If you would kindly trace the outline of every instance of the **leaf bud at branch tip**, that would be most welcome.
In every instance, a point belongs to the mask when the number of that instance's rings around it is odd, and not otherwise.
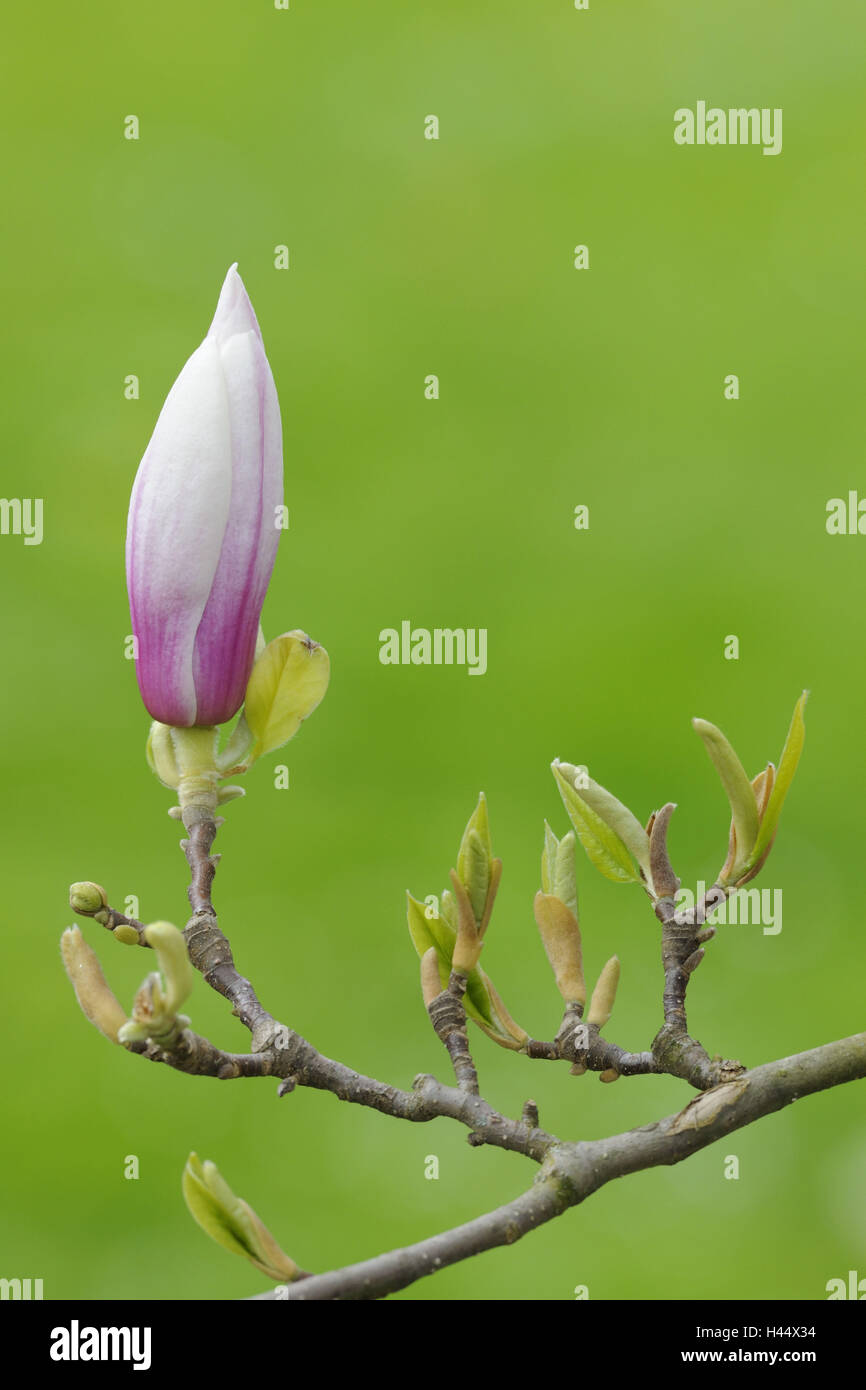
[[[78,927],[66,928],[61,937],[61,949],[65,970],[73,986],[78,1003],[88,1020],[110,1041],[117,1043],[120,1029],[127,1021],[126,1015],[107,983],[97,956],[84,939]]]
[[[586,990],[582,964],[582,949],[578,920],[566,904],[553,895],[538,892],[534,901],[534,915],[550,965],[555,977],[557,988],[566,1003],[585,1004]]]
[[[680,887],[680,880],[675,873],[670,861],[667,845],[667,832],[671,817],[677,806],[673,803],[668,803],[653,816],[650,840],[650,876],[653,893],[657,899],[664,898],[674,899]]]
[[[479,932],[479,937],[483,937],[490,919],[502,872],[502,862],[493,856],[486,797],[481,793],[476,807],[464,831],[457,857],[456,873],[465,889]]]
[[[614,956],[605,964],[592,995],[586,1021],[601,1030],[611,1017],[620,975],[620,963],[618,957]]]

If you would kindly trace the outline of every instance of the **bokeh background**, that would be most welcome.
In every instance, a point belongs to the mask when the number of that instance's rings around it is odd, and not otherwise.
[[[166,793],[144,766],[145,717],[129,661],[122,545],[130,485],[168,387],[207,329],[226,268],[237,259],[262,327],[282,404],[290,523],[263,614],[268,634],[301,625],[331,651],[332,689],[295,742],[249,774],[247,799],[228,807],[215,897],[223,925],[267,1005],[331,1056],[405,1087],[419,1070],[448,1071],[423,1011],[402,895],[440,892],[479,789],[486,792],[505,878],[484,961],[513,1012],[538,1037],[554,1032],[560,1010],[531,914],[545,816],[561,835],[567,824],[548,766],[554,755],[585,764],[643,817],[669,797],[679,803],[671,840],[683,880],[711,879],[725,854],[727,804],[688,718],[699,713],[724,727],[752,772],[779,754],[796,695],[810,687],[807,749],[761,886],[784,889],[783,932],[722,927],[690,989],[692,1026],[710,1050],[755,1064],[863,1029],[863,574],[866,538],[826,534],[826,500],[862,487],[864,10],[852,0],[735,0],[714,9],[680,0],[536,1],[270,5],[156,0],[143,8],[96,2],[85,7],[19,7],[8,20],[3,66],[3,495],[44,498],[43,545],[3,535],[3,1018],[2,1276],[43,1277],[46,1298],[240,1298],[267,1286],[250,1266],[213,1246],[187,1216],[179,1180],[189,1150],[214,1160],[304,1267],[322,1271],[424,1237],[518,1194],[534,1170],[514,1154],[471,1149],[456,1125],[410,1126],[306,1090],[277,1102],[274,1083],[197,1080],[146,1064],[105,1042],[78,1013],[57,954],[70,880],[96,878],[116,905],[138,894],[143,918],[185,920],[186,871]],[[866,1269],[866,1093],[853,1085],[804,1101],[677,1166],[628,1177],[519,1244],[446,1271],[399,1296],[410,1300],[567,1299],[584,1283],[593,1299],[824,1297],[827,1279]],[[611,1087],[500,1051],[477,1034],[476,1053],[488,1098],[513,1115],[534,1095],[545,1127],[572,1138],[604,1136],[678,1111],[690,1093],[676,1080],[643,1077]],[[624,968],[611,1035],[630,1048],[647,1047],[661,1014],[657,927],[641,893],[606,882],[580,857],[581,919],[590,974],[616,950]],[[697,103],[784,108],[784,149],[675,147],[672,112]],[[381,666],[378,633],[406,618],[416,626],[487,627],[489,671]],[[229,1049],[245,1046],[243,1029],[202,985],[189,1003],[195,1027]],[[84,922],[119,997],[131,1002],[144,962]],[[271,762],[290,766],[290,790],[275,790]],[[573,270],[575,244],[590,246],[590,270]],[[740,401],[724,400],[723,378],[740,375]],[[575,505],[590,506],[590,530],[574,530]],[[726,635],[740,637],[740,660],[723,659]],[[739,1156],[740,1180],[724,1180],[726,1154]],[[140,140],[123,139],[126,115],[139,116]],[[274,269],[276,245],[290,246],[290,270]],[[428,114],[440,118],[439,142],[423,139]],[[127,374],[140,376],[140,399],[124,399]],[[424,1180],[426,1156],[439,1156],[440,1180]],[[423,397],[429,373],[440,376],[440,400]],[[140,1179],[123,1178],[125,1156],[139,1157]]]

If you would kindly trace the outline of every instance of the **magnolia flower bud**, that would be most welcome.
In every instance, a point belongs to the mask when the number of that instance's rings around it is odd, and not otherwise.
[[[177,727],[217,725],[230,719],[241,706],[254,659],[260,614],[275,559],[279,535],[276,510],[282,500],[281,422],[276,391],[255,314],[234,265],[226,277],[213,322],[204,341],[186,363],[168,395],[134,482],[128,520],[126,560],[132,627],[138,642],[136,669],[142,700],[155,721]]]
[[[94,916],[108,905],[105,889],[99,885],[90,881],[75,882],[69,887],[69,903],[74,912],[87,916]]]

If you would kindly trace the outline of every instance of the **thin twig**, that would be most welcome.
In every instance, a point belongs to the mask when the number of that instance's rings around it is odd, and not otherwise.
[[[475,1220],[408,1247],[257,1296],[257,1300],[365,1300],[381,1298],[462,1259],[511,1242],[581,1202],[614,1179],[658,1166],[676,1164],[725,1136],[818,1091],[866,1077],[866,1032],[754,1068],[743,1076],[692,1100],[683,1111],[650,1125],[601,1140],[570,1144],[557,1143],[548,1148],[541,1172],[533,1187],[519,1198]]]

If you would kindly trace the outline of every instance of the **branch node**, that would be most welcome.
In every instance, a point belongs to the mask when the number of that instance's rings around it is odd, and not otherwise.
[[[532,1099],[527,1099],[523,1106],[521,1118],[523,1123],[530,1129],[534,1129],[539,1127],[539,1110],[536,1101]]]

